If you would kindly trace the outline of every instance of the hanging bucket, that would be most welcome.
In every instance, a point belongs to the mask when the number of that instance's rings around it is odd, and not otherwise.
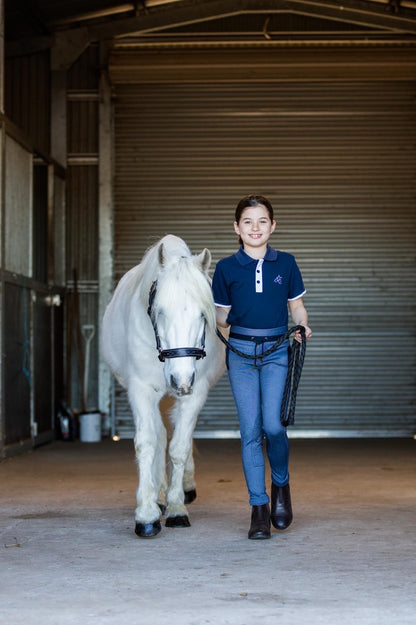
[[[97,442],[101,441],[101,412],[87,412],[85,413],[81,413],[80,417],[80,442]]]

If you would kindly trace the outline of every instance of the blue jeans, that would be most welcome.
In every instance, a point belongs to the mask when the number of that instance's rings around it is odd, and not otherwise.
[[[273,345],[274,341],[258,344],[249,340],[243,340],[230,337],[229,343],[241,352],[258,356],[257,361],[249,360],[235,354],[227,348],[227,366],[230,383],[237,409],[240,427],[242,462],[249,495],[249,505],[261,505],[269,502],[265,484],[265,465],[263,451],[263,438],[266,437],[266,450],[271,469],[272,482],[278,486],[285,486],[289,481],[288,465],[289,457],[289,443],[286,430],[280,423],[280,409],[287,373],[289,340],[285,342],[274,352],[262,360],[261,354]]]

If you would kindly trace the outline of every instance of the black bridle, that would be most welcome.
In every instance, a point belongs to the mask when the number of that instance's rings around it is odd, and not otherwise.
[[[168,349],[162,349],[160,339],[156,322],[152,314],[153,305],[157,289],[157,280],[155,280],[151,286],[149,294],[149,300],[147,312],[151,320],[154,330],[156,341],[156,346],[159,353],[158,357],[161,362],[163,362],[167,359],[182,357],[195,357],[197,360],[205,358],[206,354],[205,349],[205,333],[206,319],[204,322],[204,328],[201,340],[201,348],[193,347],[183,347]]]

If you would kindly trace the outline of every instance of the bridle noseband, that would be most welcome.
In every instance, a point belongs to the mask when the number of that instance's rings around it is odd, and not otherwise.
[[[162,350],[161,343],[156,323],[152,315],[152,310],[157,288],[157,280],[155,280],[151,286],[149,294],[149,300],[147,312],[151,320],[154,330],[156,341],[156,346],[159,353],[158,357],[161,362],[163,362],[167,359],[182,357],[195,357],[197,360],[202,359],[206,356],[205,347],[205,331],[206,321],[205,319],[203,333],[201,341],[201,348],[193,347],[182,347]]]

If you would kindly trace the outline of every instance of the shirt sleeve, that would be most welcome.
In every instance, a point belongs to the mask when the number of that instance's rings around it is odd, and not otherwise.
[[[212,287],[214,302],[216,306],[227,308],[231,307],[229,291],[227,283],[222,264],[219,262],[216,267],[213,278],[212,283]]]
[[[292,268],[290,275],[289,286],[288,301],[292,301],[297,299],[303,296],[306,292],[300,270],[295,260],[293,260]]]

